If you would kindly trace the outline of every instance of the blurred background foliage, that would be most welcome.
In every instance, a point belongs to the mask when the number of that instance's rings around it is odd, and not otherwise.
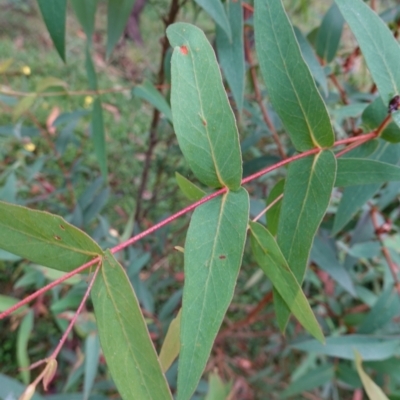
[[[91,53],[101,97],[107,158],[107,176],[101,173],[92,135],[92,108],[96,97],[89,89],[86,54],[86,37],[69,3],[67,16],[66,63],[62,62],[53,45],[35,0],[1,0],[0,5],[0,199],[58,214],[85,231],[104,248],[111,247],[159,221],[189,203],[176,182],[175,171],[197,183],[181,155],[167,113],[159,113],[153,108],[154,98],[144,82],[152,82],[169,101],[169,49],[163,47],[165,26],[172,4],[166,0],[148,0],[140,12],[140,22],[134,34],[127,31],[106,60],[107,3],[99,0]],[[396,182],[343,193],[335,189],[330,208],[314,244],[304,289],[325,332],[331,337],[323,348],[307,340],[301,328],[292,320],[284,337],[280,334],[273,312],[271,284],[255,266],[255,260],[246,252],[234,299],[195,398],[220,399],[263,399],[267,398],[348,399],[362,398],[362,385],[352,358],[352,343],[363,344],[370,354],[363,366],[392,399],[400,399],[400,343],[399,334],[400,300],[382,246],[388,251],[394,264],[400,265],[399,204],[400,184]],[[353,37],[330,2],[285,0],[285,7],[297,31],[302,50],[328,107],[338,139],[375,128],[365,107],[376,98],[376,91]],[[13,399],[36,375],[36,371],[19,370],[48,355],[56,345],[78,305],[86,288],[86,277],[76,276],[0,323],[0,399]],[[140,302],[157,350],[180,306],[183,280],[183,257],[174,246],[183,246],[189,217],[184,217],[118,255],[128,274]],[[57,374],[44,398],[56,400],[116,398],[116,392],[100,350],[93,311],[89,303],[60,355]],[[250,63],[247,57],[243,113],[237,114],[244,162],[244,174],[248,175],[280,160],[280,156],[255,97]],[[28,262],[0,250],[0,312],[61,275],[57,272]],[[278,182],[285,176],[285,170],[279,170],[247,186],[251,196],[251,216],[256,216],[280,191]],[[184,1],[175,19],[193,23],[202,28],[214,44],[216,24],[194,1]],[[370,1],[395,34],[399,33],[400,9],[396,1]],[[365,145],[358,153],[396,163],[400,153],[397,145],[387,152],[383,143]],[[266,91],[259,78],[264,104],[288,154],[295,152],[267,100]],[[251,3],[244,9],[246,42],[253,47]],[[171,387],[175,386],[177,363],[166,373]],[[273,224],[274,214],[266,217]],[[347,210],[341,209],[345,197]]]

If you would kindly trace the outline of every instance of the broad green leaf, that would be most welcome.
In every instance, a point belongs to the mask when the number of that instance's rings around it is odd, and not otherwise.
[[[102,265],[93,287],[91,295],[95,312],[101,346],[110,372],[120,394],[124,400],[149,399],[158,399],[163,400],[172,398],[168,385],[163,374],[141,310],[137,299],[125,271],[115,259],[111,252],[107,250],[103,259]]]
[[[70,0],[72,4],[75,13],[77,17],[85,32],[87,39],[88,43],[91,43],[94,30],[95,20],[95,16],[98,0],[84,0],[86,1],[78,0]]]
[[[313,156],[301,159],[290,164],[285,184],[284,193],[277,234],[277,242],[289,266],[301,286],[307,267],[308,260],[314,237],[328,206],[336,175],[336,159],[332,151],[326,150]],[[275,306],[278,323],[282,331],[285,329],[290,312],[281,296],[275,290]]]
[[[180,147],[189,165],[198,178],[204,183],[212,187],[226,186],[230,189],[237,190],[240,186],[242,174],[241,155],[236,124],[234,116],[224,89],[220,72],[213,50],[204,33],[195,26],[184,23],[177,23],[167,28],[167,34],[171,45],[174,49],[172,57],[172,77],[171,102],[174,125]]]
[[[23,382],[27,385],[30,383],[30,372],[28,369],[30,362],[28,351],[28,342],[33,330],[34,316],[33,310],[30,310],[23,318],[21,322],[18,330],[16,348],[17,346],[17,358],[21,376]]]
[[[31,94],[21,99],[14,108],[13,111],[13,120],[15,121],[19,118],[25,113],[30,110],[34,103],[37,98],[36,94]]]
[[[223,29],[229,40],[232,40],[232,33],[230,23],[224,9],[222,2],[219,0],[195,0],[196,3],[214,19],[215,23]]]
[[[152,105],[158,110],[165,115],[166,118],[172,123],[172,114],[171,109],[168,103],[165,98],[154,86],[150,81],[146,81],[141,85],[134,87],[132,94],[148,102]]]
[[[399,44],[393,34],[377,14],[365,3],[361,0],[335,0],[356,38],[358,42],[374,81],[382,98],[384,103],[388,105],[393,96],[400,94],[400,51]],[[400,112],[394,112],[392,116],[396,123],[400,126]]]
[[[170,367],[179,354],[180,348],[180,339],[181,317],[181,308],[176,317],[172,320],[170,324],[159,354],[159,360],[164,374]]]
[[[316,368],[308,371],[299,378],[291,383],[281,394],[280,397],[281,399],[285,399],[292,396],[301,394],[302,392],[309,391],[316,388],[324,385],[331,381],[335,375],[335,368],[329,364],[319,366],[320,367]]]
[[[236,192],[229,191],[221,197],[216,198],[198,207],[193,214],[187,235],[184,254],[185,274],[181,326],[181,344],[178,373],[178,400],[189,399],[195,390],[203,372],[217,334],[232,298],[241,263],[246,236],[249,213],[249,198],[247,192],[242,188]]]
[[[400,167],[379,161],[367,159],[351,158],[339,158],[337,165],[337,174],[335,184],[335,186],[340,187],[381,183],[400,180]]]
[[[134,5],[135,0],[108,0],[107,19],[107,36],[106,57],[109,58],[116,44],[120,38],[128,21],[129,17]]]
[[[316,147],[330,147],[334,141],[334,135],[327,110],[308,67],[302,56],[291,25],[280,0],[255,0],[255,27],[256,49],[261,69],[271,102],[287,130],[297,150],[304,151]]]
[[[386,117],[388,113],[388,107],[383,102],[382,98],[378,97],[365,109],[362,115],[362,119],[363,123],[367,130],[373,130],[377,128],[383,121]],[[383,139],[392,143],[396,143],[400,142],[400,129],[398,125],[394,122],[390,122],[383,131],[380,136]]]
[[[245,64],[244,55],[243,32],[243,13],[241,0],[228,0],[226,3],[227,14],[232,31],[232,38],[230,39],[223,29],[217,25],[216,34],[216,43],[219,62],[221,66],[233,95],[239,113],[241,113],[243,106],[243,102],[245,79]]]
[[[362,206],[367,201],[372,198],[382,185],[381,182],[377,184],[374,184],[358,186],[352,186],[345,188],[335,217],[332,233],[334,235],[340,231],[351,219],[354,215]],[[392,145],[381,140],[378,148],[369,158],[379,161],[383,161],[387,163],[393,164],[397,163],[400,153],[400,149],[399,145]]]
[[[232,383],[224,383],[220,377],[217,372],[211,372],[209,376],[209,383],[208,387],[209,387],[205,400],[225,400],[231,398],[229,395],[232,387]]]
[[[103,253],[100,247],[86,234],[67,222],[61,217],[45,212],[32,210],[24,207],[0,202],[0,248],[20,256],[40,265],[67,272],[71,271]]]
[[[42,15],[48,31],[56,49],[60,56],[64,62],[66,61],[65,56],[65,39],[66,17],[66,10],[67,0],[37,0]]]
[[[64,81],[58,78],[54,77],[49,77],[42,79],[37,83],[36,88],[36,92],[43,92],[46,90],[51,87],[58,87],[67,88],[68,84]]]
[[[358,351],[354,350],[355,358],[355,362],[357,370],[362,382],[364,388],[370,400],[389,400],[388,398],[377,384],[367,375],[363,369],[362,364],[362,360],[361,356]]]
[[[326,13],[318,30],[316,41],[316,50],[318,55],[328,63],[330,63],[334,58],[338,49],[342,33],[344,21],[343,17],[341,13],[336,4],[332,4],[332,5]]]
[[[304,328],[318,340],[324,343],[324,336],[321,329],[305,296],[298,282],[289,267],[274,238],[268,230],[258,223],[250,222],[251,238],[251,244],[253,253],[260,267],[271,281],[275,289],[280,295],[285,302],[287,306]]]
[[[282,200],[280,200],[272,206],[266,213],[267,222],[267,226],[269,231],[274,237],[277,233],[282,203]],[[282,195],[284,190],[285,180],[283,179],[277,182],[270,192],[267,198],[267,206],[271,204],[276,199],[281,195]]]
[[[356,349],[361,355],[363,359],[369,361],[384,360],[396,354],[397,354],[400,343],[399,337],[356,335],[346,335],[344,336],[334,336],[326,338],[325,346],[314,339],[294,344],[290,346],[295,349],[307,352],[350,360],[354,360],[354,355],[353,351]]]
[[[329,96],[328,95],[328,85],[326,75],[324,69],[317,58],[311,45],[308,41],[303,35],[301,31],[297,27],[293,27],[296,38],[299,44],[302,55],[308,66],[315,80],[319,85],[325,97]]]
[[[195,201],[199,200],[203,197],[204,197],[206,193],[186,178],[177,172],[175,172],[175,177],[178,185],[181,190],[186,197],[190,200]]]

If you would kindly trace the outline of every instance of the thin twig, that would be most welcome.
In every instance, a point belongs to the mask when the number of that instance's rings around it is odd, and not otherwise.
[[[283,193],[280,195],[275,199],[263,210],[253,219],[253,222],[255,222],[259,219],[265,214],[267,213],[269,209],[270,209],[283,198]]]

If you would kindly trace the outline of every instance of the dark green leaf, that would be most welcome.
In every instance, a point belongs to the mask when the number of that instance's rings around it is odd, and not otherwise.
[[[204,33],[195,26],[184,23],[177,23],[167,28],[167,34],[171,44],[174,48],[172,59],[172,83],[171,102],[174,126],[181,149],[186,159],[196,176],[204,183],[212,187],[226,186],[230,189],[236,190],[240,187],[242,172],[240,147],[235,119],[224,89],[220,72],[213,50]]]
[[[299,321],[305,329],[321,342],[324,342],[324,337],[320,327],[306,298],[298,282],[290,269],[273,236],[261,224],[250,222],[250,229],[252,234],[251,239],[252,250],[258,264],[271,281],[275,289],[280,295],[289,309]]]
[[[394,95],[400,94],[400,51],[399,44],[393,34],[377,14],[366,4],[361,0],[335,0],[355,36],[358,42],[374,81],[385,104],[389,104]],[[396,112],[392,114],[395,121],[400,127],[400,112]]]
[[[337,51],[342,33],[344,21],[343,17],[339,9],[336,4],[333,4],[328,11],[324,17],[320,27],[319,27],[317,36],[316,41],[316,50],[319,56],[323,59],[329,64],[333,60]]]
[[[70,0],[74,9],[76,15],[85,32],[88,42],[91,43],[93,32],[94,32],[95,16],[98,0]]]
[[[157,399],[161,400],[172,399],[167,383],[163,374],[143,316],[137,299],[124,270],[115,259],[111,252],[107,250],[103,259],[102,265],[93,287],[91,295],[94,306],[100,341],[108,367],[121,396],[124,400],[149,399]]]
[[[243,32],[243,13],[241,0],[228,0],[226,3],[227,14],[232,31],[232,38],[230,39],[223,29],[217,25],[216,36],[216,42],[219,61],[233,95],[239,113],[241,113],[243,106],[243,102],[245,79],[245,66],[244,55]]]
[[[291,25],[280,0],[255,0],[255,25],[256,47],[261,69],[268,91],[271,102],[287,130],[297,150],[304,151],[316,147],[329,147],[333,144],[334,136],[329,116],[324,103],[301,53]]]
[[[154,86],[150,81],[145,81],[142,85],[136,86],[133,90],[133,95],[134,95],[148,102],[152,105],[158,110],[165,115],[166,118],[172,123],[172,114],[171,109],[168,103],[163,95]]]
[[[181,328],[181,345],[178,375],[178,400],[189,399],[196,388],[208,359],[214,341],[232,298],[242,258],[246,235],[249,213],[249,200],[247,192],[242,188],[236,192],[231,191],[202,205],[196,209],[192,217],[186,239],[184,256],[185,262],[185,281],[183,297]]]
[[[91,133],[94,146],[95,153],[97,157],[102,175],[105,181],[107,178],[107,159],[105,139],[104,123],[103,118],[103,114],[101,102],[98,97],[94,102],[93,106],[91,126]]]
[[[85,344],[85,359],[84,357],[85,368],[83,388],[83,400],[88,400],[97,374],[98,364],[99,364],[100,348],[99,338],[97,334],[91,333],[86,337]]]
[[[213,18],[217,25],[219,25],[224,31],[229,39],[232,40],[232,36],[231,27],[223,6],[221,0],[195,0],[195,2],[209,14]]]
[[[184,194],[189,200],[196,201],[201,199],[206,194],[203,190],[199,188],[194,184],[186,178],[177,172],[176,171],[175,176],[175,177],[179,187]]]
[[[120,38],[128,21],[129,17],[134,5],[135,0],[108,0],[107,19],[107,38],[106,57],[109,58],[116,44]]]
[[[0,202],[0,248],[28,259],[38,264],[62,271],[68,272],[84,264],[97,256],[103,254],[101,248],[87,235],[75,227],[68,223],[61,217],[44,212],[31,210],[27,208],[6,203]]]
[[[27,386],[30,382],[30,372],[28,368],[31,363],[30,362],[28,351],[28,344],[29,338],[32,333],[34,322],[34,314],[32,309],[23,317],[18,330],[16,347],[17,345],[17,355],[18,365],[21,371],[21,376],[23,381]]]
[[[335,186],[341,187],[372,184],[377,183],[381,183],[400,180],[400,167],[379,161],[367,159],[338,158],[337,174],[335,184]]]
[[[336,159],[332,151],[326,150],[313,156],[301,159],[290,164],[284,190],[284,194],[278,227],[277,240],[279,246],[300,286],[304,278],[314,237],[328,206],[336,174]],[[275,301],[278,323],[282,331],[285,329],[290,312],[278,292]]]
[[[267,220],[267,226],[272,235],[276,236],[278,229],[279,220],[282,204],[282,200],[280,200],[272,206],[267,212],[266,216]],[[276,199],[281,195],[282,195],[284,190],[285,180],[283,179],[277,182],[270,192],[267,199],[267,206],[269,205]]]
[[[66,17],[66,10],[67,0],[37,0],[42,15],[48,31],[55,46],[57,51],[64,62],[66,61],[65,56],[65,39]]]

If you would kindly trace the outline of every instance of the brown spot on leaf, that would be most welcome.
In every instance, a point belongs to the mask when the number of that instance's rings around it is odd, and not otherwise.
[[[61,240],[61,237],[56,235],[53,237],[57,240]]]
[[[188,53],[188,49],[187,47],[183,45],[184,46],[180,46],[180,50],[183,55],[187,55]]]
[[[62,225],[60,225],[60,228],[63,230],[65,230],[65,227]]]
[[[226,256],[225,255],[221,255],[220,254],[219,259],[223,260],[221,259],[226,259]]]

